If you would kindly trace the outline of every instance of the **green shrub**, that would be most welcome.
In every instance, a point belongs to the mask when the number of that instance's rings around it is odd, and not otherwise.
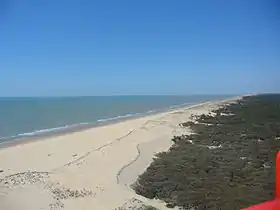
[[[280,140],[276,140],[280,135],[280,95],[260,95],[242,98],[238,103],[216,109],[217,116],[203,115],[197,118],[198,124],[186,122],[181,124],[181,126],[190,126],[196,134],[179,136],[173,138],[174,143],[169,152],[159,153],[152,164],[147,168],[146,172],[140,175],[134,186],[136,193],[149,198],[156,198],[164,200],[170,206],[178,205],[184,208],[207,209],[239,209],[254,204],[268,200],[273,198],[274,192],[274,182],[275,158],[276,154],[280,148]],[[209,149],[209,146],[216,146],[215,149]],[[194,144],[191,144],[189,140],[192,140]]]

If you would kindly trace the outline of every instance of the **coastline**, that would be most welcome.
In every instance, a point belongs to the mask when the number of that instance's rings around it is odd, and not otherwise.
[[[121,120],[120,122],[103,125],[77,132],[44,138],[43,142],[40,138],[35,140],[31,140],[0,149],[0,182],[5,185],[0,188],[0,195],[9,192],[11,200],[24,195],[24,201],[29,209],[38,209],[38,205],[42,209],[50,209],[50,205],[63,205],[65,209],[91,209],[92,206],[96,206],[100,209],[113,209],[123,205],[133,199],[137,199],[146,204],[150,204],[161,209],[165,209],[164,204],[159,201],[151,201],[135,194],[128,186],[150,164],[155,153],[168,150],[171,145],[171,139],[174,135],[191,132],[180,127],[179,123],[187,120],[194,114],[201,114],[208,113],[221,104],[235,101],[241,97],[236,97],[225,100],[212,101],[174,109],[161,113],[153,114],[132,119]],[[83,191],[83,196],[71,196],[72,191]],[[13,180],[22,180],[16,185],[10,182],[10,177],[14,177]],[[0,201],[8,201],[8,197],[3,196]],[[10,208],[6,207],[7,210],[17,210],[20,209],[16,207]],[[41,200],[40,204],[32,201],[35,198]],[[148,153],[144,151],[143,146],[150,149]],[[56,197],[58,191],[64,195]],[[43,191],[46,193],[44,196],[39,193]],[[140,160],[141,164],[135,163]],[[35,185],[37,189],[33,189]],[[48,190],[45,192],[46,186]],[[35,194],[31,194],[34,190]]]
[[[0,142],[0,151],[2,148],[11,147],[20,144],[30,143],[33,141],[38,141],[47,139],[53,137],[80,132],[94,128],[99,127],[105,126],[117,123],[140,118],[168,112],[185,107],[197,105],[196,103],[185,103],[183,104],[175,105],[167,108],[156,110],[152,110],[142,113],[128,114],[121,116],[116,116],[111,118],[105,119],[100,119],[95,122],[89,123],[82,123],[70,125],[62,126],[62,129],[58,128],[50,128],[44,130],[55,130],[53,131],[45,132],[35,131],[29,133],[39,133],[32,135],[20,134],[11,137],[6,140]],[[206,101],[202,103],[207,103]],[[1,138],[0,140],[5,139]]]
[[[142,113],[128,114],[121,116],[116,116],[111,118],[105,119],[100,119],[95,122],[89,123],[82,123],[70,125],[62,126],[62,129],[58,128],[48,128],[44,130],[55,130],[53,131],[43,132],[39,131],[29,132],[32,133],[39,133],[34,135],[24,134],[18,134],[14,136],[9,137],[5,140],[0,142],[0,150],[4,148],[9,147],[15,146],[21,144],[31,143],[34,141],[46,140],[46,139],[54,137],[59,136],[85,131],[93,128],[105,126],[139,118],[156,115],[158,114],[162,114],[179,109],[184,108],[195,106],[211,102],[220,101],[222,100],[217,100],[213,101],[207,101],[199,103],[191,102],[175,105],[165,108],[157,110],[151,110]],[[3,136],[0,140],[5,139]]]
[[[171,108],[181,107],[185,105],[196,104],[204,101],[217,100],[233,97],[229,95],[209,95],[193,96],[136,96],[94,97],[73,97],[69,98],[65,97],[53,98],[10,98],[12,99],[1,98],[1,106],[5,113],[1,113],[0,142],[23,139],[37,138],[54,134],[60,134],[82,129],[109,122],[116,122],[122,119],[128,119],[149,114],[167,111]],[[34,110],[30,109],[34,104],[38,104]],[[15,111],[19,114],[12,115]]]

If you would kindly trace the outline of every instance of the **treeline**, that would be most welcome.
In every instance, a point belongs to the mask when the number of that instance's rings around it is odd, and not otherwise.
[[[228,210],[238,209],[274,198],[275,160],[276,154],[280,147],[280,95],[260,95],[256,96],[246,97],[234,104],[222,107],[215,111],[217,116],[203,115],[197,118],[197,123],[186,122],[181,125],[191,127],[196,134],[179,136],[173,137],[174,144],[168,152],[159,153],[146,171],[137,180],[133,187],[137,194],[150,198],[157,198],[165,201],[169,207],[179,206],[185,209],[193,208],[199,210],[206,209],[215,210],[217,209]]]

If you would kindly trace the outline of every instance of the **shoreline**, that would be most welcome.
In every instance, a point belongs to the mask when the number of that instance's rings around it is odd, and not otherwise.
[[[107,125],[114,124],[125,121],[158,114],[167,112],[185,107],[190,106],[196,105],[196,102],[183,103],[183,104],[174,105],[165,108],[136,113],[132,114],[128,113],[124,115],[110,117],[108,118],[96,120],[95,122],[86,122],[82,123],[72,124],[56,127],[49,128],[45,128],[40,130],[31,131],[24,133],[16,134],[12,136],[2,137],[0,139],[0,149],[15,145],[12,143],[20,144],[25,142],[43,140],[47,138],[74,133],[79,132],[97,127],[105,126]],[[45,130],[51,130],[49,131],[44,131]],[[203,103],[205,102],[200,102]]]
[[[176,105],[166,108],[159,110],[152,110],[142,113],[131,114],[127,114],[122,116],[118,116],[106,119],[100,119],[95,122],[91,123],[82,123],[70,125],[68,129],[66,124],[65,129],[59,129],[56,131],[52,131],[39,134],[29,135],[24,136],[24,135],[20,136],[19,134],[15,135],[18,137],[9,137],[11,138],[0,142],[0,150],[4,148],[16,146],[17,145],[31,143],[35,141],[39,141],[58,136],[66,135],[84,131],[95,128],[114,124],[127,121],[141,118],[154,115],[167,113],[179,109],[202,105],[202,104],[207,103],[222,101],[224,100],[216,100],[212,101],[207,101],[199,103],[187,103]],[[51,129],[57,129],[55,128],[48,128]],[[224,99],[229,101],[230,99]]]
[[[73,133],[46,138],[44,141],[32,140],[24,144],[19,144],[1,149],[0,154],[0,208],[2,209],[1,203],[5,202],[14,207],[5,207],[6,210],[20,210],[22,205],[27,205],[27,209],[34,210],[41,209],[50,210],[49,206],[64,206],[65,210],[85,209],[90,210],[94,206],[101,210],[113,210],[126,205],[136,209],[135,205],[145,204],[153,206],[159,209],[167,209],[162,201],[150,200],[136,194],[129,186],[149,165],[153,160],[154,154],[160,152],[168,150],[171,145],[171,138],[175,135],[191,132],[179,126],[180,123],[189,120],[192,115],[199,115],[210,112],[221,104],[237,100],[242,97],[235,97],[224,100],[211,101],[178,108],[159,113],[126,120],[108,125],[104,125]],[[15,204],[11,201],[20,197],[24,199]]]
[[[147,112],[141,113],[122,115],[124,116],[118,116],[106,119],[101,119],[91,123],[81,123],[70,125],[60,126],[66,128],[59,129],[59,127],[55,128],[47,128],[44,130],[50,130],[52,129],[57,131],[51,131],[43,132],[40,134],[29,135],[19,134],[9,137],[4,137],[1,139],[7,138],[7,140],[1,141],[0,142],[0,149],[12,146],[19,144],[30,143],[28,142],[43,140],[47,138],[64,135],[80,132],[90,129],[98,127],[100,127],[125,121],[153,115],[170,111],[177,108],[167,108],[163,110],[151,110]],[[184,107],[184,104],[180,105],[176,105],[179,107]],[[33,132],[36,133],[36,131]]]

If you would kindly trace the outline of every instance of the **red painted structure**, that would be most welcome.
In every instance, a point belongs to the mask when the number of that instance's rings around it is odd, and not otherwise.
[[[276,160],[276,189],[275,196],[274,200],[269,201],[256,205],[247,208],[241,209],[244,210],[280,210],[280,152],[278,152]]]

